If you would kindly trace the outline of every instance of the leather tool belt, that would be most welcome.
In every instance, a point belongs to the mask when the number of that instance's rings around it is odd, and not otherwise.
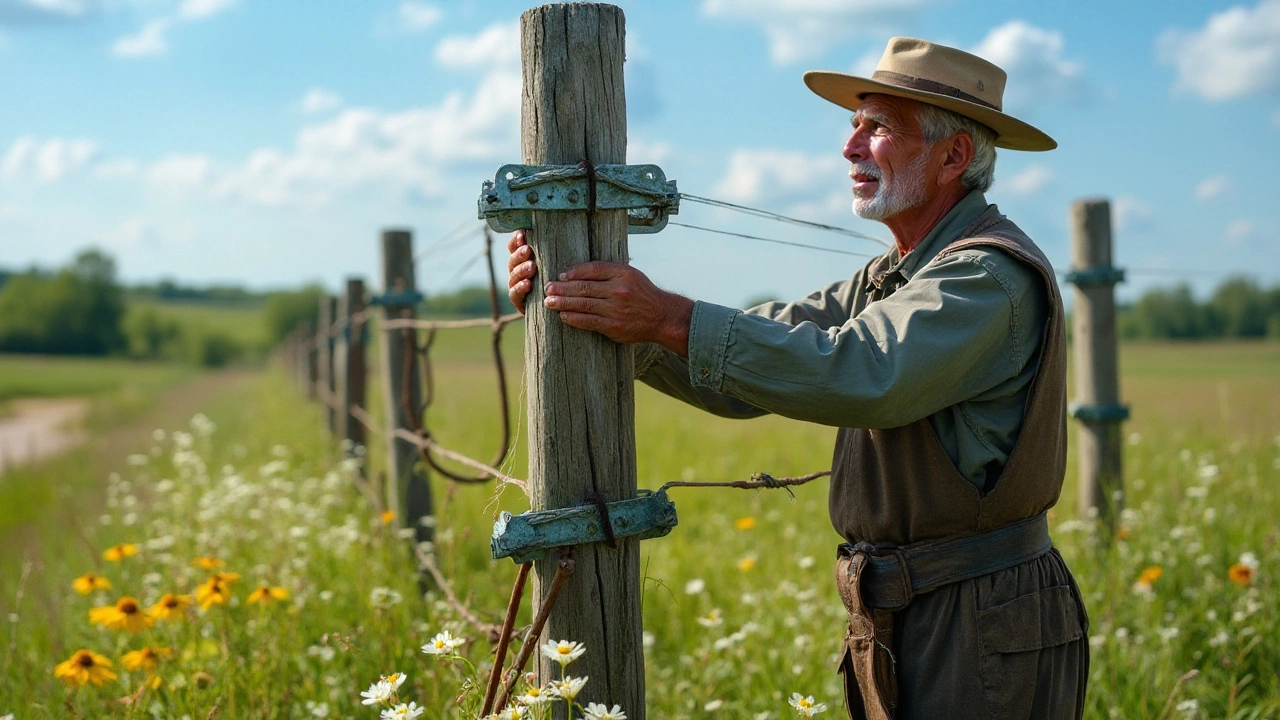
[[[848,697],[849,709],[855,718],[870,720],[892,720],[898,703],[892,653],[893,613],[907,607],[914,597],[949,584],[982,576],[1040,557],[1052,548],[1046,515],[1041,515],[983,533],[942,542],[927,542],[909,546],[879,546],[866,542],[840,544],[836,568],[836,585],[850,618],[840,665],[843,671],[854,673],[860,698]]]

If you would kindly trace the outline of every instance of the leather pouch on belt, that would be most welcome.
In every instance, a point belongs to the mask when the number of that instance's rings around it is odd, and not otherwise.
[[[839,593],[849,615],[849,627],[846,634],[840,668],[846,675],[845,680],[848,709],[854,720],[893,720],[897,702],[897,689],[892,657],[888,649],[892,638],[892,613],[866,608],[861,595],[861,580],[869,558],[862,552],[855,552],[850,555],[841,554],[836,563],[836,583]],[[847,677],[849,672],[854,673],[854,678]],[[849,681],[856,680],[856,687]]]

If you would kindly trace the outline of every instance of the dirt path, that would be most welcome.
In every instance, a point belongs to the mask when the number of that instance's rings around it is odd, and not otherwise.
[[[80,426],[91,404],[86,398],[17,399],[8,405],[11,415],[0,420],[0,476],[9,468],[62,453],[83,443],[87,436]]]

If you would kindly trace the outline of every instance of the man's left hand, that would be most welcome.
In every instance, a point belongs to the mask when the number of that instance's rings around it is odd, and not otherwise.
[[[688,353],[688,332],[694,304],[692,300],[660,289],[642,273],[629,265],[596,261],[580,264],[564,273],[555,281],[546,284],[544,303],[546,307],[559,312],[561,320],[570,326],[600,333],[619,343],[655,342],[683,357]]]

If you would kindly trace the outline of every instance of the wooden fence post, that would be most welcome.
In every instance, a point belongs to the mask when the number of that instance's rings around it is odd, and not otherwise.
[[[306,355],[306,369],[308,381],[306,387],[308,400],[314,400],[318,397],[317,392],[319,373],[319,345],[320,339],[319,334],[314,327],[314,323],[308,323],[304,336],[305,340],[304,351]]]
[[[323,414],[324,425],[331,434],[335,431],[336,421],[334,406],[334,346],[332,330],[337,311],[335,298],[326,294],[320,297],[316,341],[318,356],[318,370],[317,393],[325,407]]]
[[[351,412],[352,405],[363,409],[366,404],[366,326],[358,317],[366,307],[364,281],[353,278],[347,280],[345,293],[339,300],[339,313],[342,329],[339,335],[340,356],[338,365],[341,369],[340,390],[338,394],[338,437],[350,443],[349,452],[354,452],[355,447],[366,443],[365,428]]]
[[[1113,267],[1110,203],[1102,198],[1075,202],[1071,209],[1071,250],[1072,270],[1066,279],[1074,285],[1073,332],[1076,401],[1072,405],[1072,414],[1080,423],[1077,439],[1079,468],[1079,510],[1085,517],[1095,512],[1107,525],[1113,525],[1123,504],[1121,422],[1129,416],[1127,407],[1119,404],[1117,335],[1114,285],[1123,280],[1123,272]]]
[[[420,522],[422,518],[434,515],[433,500],[426,470],[419,461],[420,453],[417,446],[395,435],[396,429],[412,430],[405,406],[406,401],[416,408],[420,406],[422,393],[416,352],[412,354],[406,386],[405,368],[407,343],[406,332],[395,330],[384,333],[381,339],[382,365],[385,381],[384,410],[386,414],[388,467],[384,499],[387,508],[396,512],[405,526],[414,528],[417,542],[433,541],[434,531],[432,524]],[[411,231],[399,229],[385,229],[381,237],[383,288],[389,298],[383,300],[384,320],[415,319],[417,295]],[[409,338],[416,338],[416,331],[408,331]]]
[[[570,328],[543,307],[541,283],[536,283],[527,303],[525,359],[529,426],[529,468],[533,510],[540,510],[633,498],[637,491],[634,428],[633,364],[631,350],[600,335]],[[522,114],[522,155],[528,164],[624,163],[626,159],[626,117],[624,91],[624,15],[618,7],[600,4],[576,3],[543,6],[526,11],[521,18],[523,81]],[[613,548],[599,542],[570,549],[577,567],[558,598],[543,637],[584,642],[588,653],[573,666],[572,675],[592,678],[577,702],[599,701],[620,704],[631,720],[645,719],[644,673],[638,540],[622,539]],[[628,261],[626,211],[591,211],[535,213],[534,228],[527,234],[543,279],[552,277],[587,260]],[[535,606],[540,604],[556,570],[557,557],[535,563]],[[543,681],[555,677],[555,663],[542,657],[539,668]]]

